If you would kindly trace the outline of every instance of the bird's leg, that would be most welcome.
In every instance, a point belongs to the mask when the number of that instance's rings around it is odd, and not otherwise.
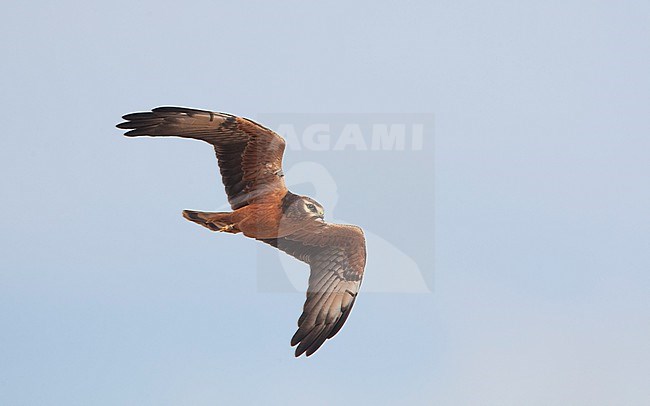
[[[218,229],[217,231],[222,232],[228,232],[234,229],[234,224],[230,224],[223,226]]]

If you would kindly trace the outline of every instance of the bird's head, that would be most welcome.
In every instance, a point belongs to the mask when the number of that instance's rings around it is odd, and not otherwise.
[[[290,192],[288,192],[282,200],[282,213],[285,218],[302,221],[307,220],[312,220],[323,221],[324,217],[324,210],[321,204],[306,196],[296,195]]]
[[[324,218],[324,209],[321,204],[310,198],[305,196],[300,196],[300,200],[298,205],[304,214],[305,215],[311,218],[323,220]]]

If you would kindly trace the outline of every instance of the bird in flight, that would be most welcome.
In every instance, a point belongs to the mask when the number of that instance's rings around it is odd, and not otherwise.
[[[293,194],[286,187],[282,170],[282,160],[286,141],[273,131],[248,119],[228,114],[180,107],[158,107],[149,112],[132,113],[123,116],[124,121],[116,126],[121,129],[127,129],[126,137],[179,137],[205,141],[213,146],[228,200],[233,212],[206,212],[183,210],[183,217],[213,231],[244,235],[271,245],[308,264],[311,270],[303,311],[298,321],[298,329],[291,339],[291,346],[297,346],[294,356],[309,356],[321,347],[324,342],[338,333],[348,317],[358,294],[366,262],[366,246],[362,229],[356,226],[327,223],[324,219],[324,209],[319,203],[309,197]]]

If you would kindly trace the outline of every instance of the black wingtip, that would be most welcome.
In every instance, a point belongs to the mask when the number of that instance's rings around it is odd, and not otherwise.
[[[299,348],[296,348],[294,355],[297,359],[298,358],[304,354],[306,358],[307,357],[310,357],[313,353],[314,352],[309,353],[306,349],[299,350]]]
[[[133,122],[128,121],[126,122],[122,122],[118,124],[116,124],[116,128],[120,129],[121,130],[130,130],[126,132],[122,135],[129,137],[133,137],[144,134],[141,134],[136,132],[137,130],[133,124]]]
[[[291,343],[296,342],[298,346],[295,351],[295,356],[298,357],[304,353],[308,357],[317,351],[327,339],[328,332],[330,326],[327,324],[321,324],[313,327],[306,335],[298,336],[299,340],[299,344],[293,338]],[[300,332],[300,328],[294,337]]]
[[[160,106],[152,109],[152,113],[182,113],[186,114],[190,116],[197,114],[211,113],[210,111],[206,110],[192,108],[173,106]]]

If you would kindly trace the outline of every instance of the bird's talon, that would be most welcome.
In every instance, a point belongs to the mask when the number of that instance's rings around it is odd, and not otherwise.
[[[231,224],[224,226],[219,229],[218,231],[221,232],[226,232],[230,231],[235,227]]]

